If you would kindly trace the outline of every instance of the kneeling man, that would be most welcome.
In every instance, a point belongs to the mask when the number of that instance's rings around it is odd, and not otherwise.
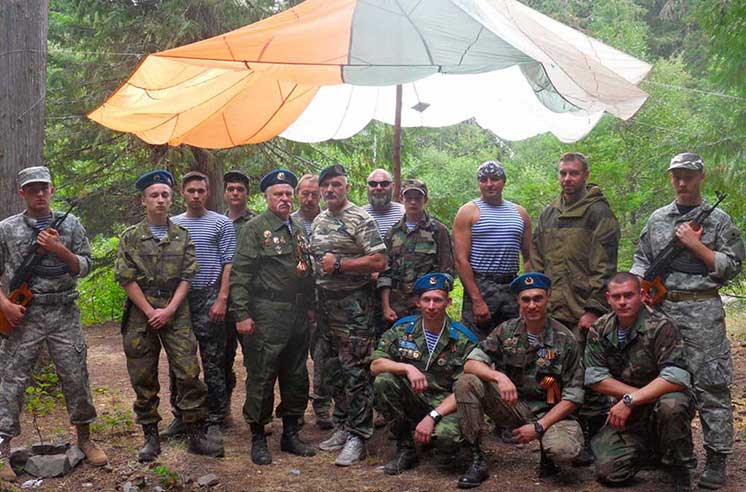
[[[517,296],[520,317],[502,323],[468,355],[464,370],[465,374],[456,382],[455,391],[461,428],[465,439],[472,448],[472,461],[467,471],[458,482],[459,489],[478,487],[489,476],[487,462],[480,448],[480,440],[484,430],[484,414],[488,414],[496,426],[511,429],[517,442],[525,444],[538,439],[541,447],[540,477],[558,472],[557,466],[572,462],[582,450],[584,443],[581,427],[571,415],[576,408],[583,403],[584,394],[581,355],[575,338],[567,328],[547,315],[547,307],[551,282],[548,276],[538,273],[526,273],[511,281],[510,289]]]
[[[452,302],[449,293],[453,287],[452,276],[441,273],[432,273],[420,277],[413,286],[420,314],[401,318],[383,335],[372,357],[371,372],[375,377],[376,409],[385,417],[392,435],[397,441],[397,450],[393,459],[383,467],[387,475],[395,475],[416,466],[418,460],[414,442],[425,445],[432,444],[441,456],[452,456],[460,450],[462,442],[456,411],[456,400],[452,392],[453,384],[462,373],[465,357],[475,346],[478,338],[465,327],[449,318],[445,311]]]
[[[607,423],[592,440],[591,445],[596,458],[597,476],[602,483],[619,484],[633,477],[645,460],[640,459],[645,455],[659,458],[672,474],[676,490],[691,490],[689,468],[696,464],[693,452],[691,422],[694,416],[694,402],[688,391],[691,380],[684,354],[683,340],[672,320],[661,314],[649,311],[643,304],[639,279],[634,274],[618,273],[609,282],[606,297],[613,311],[598,320],[589,333],[585,354],[585,383],[595,391],[615,398],[619,401],[611,408]]]

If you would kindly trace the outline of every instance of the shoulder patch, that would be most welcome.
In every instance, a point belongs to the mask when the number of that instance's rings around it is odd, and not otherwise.
[[[399,327],[406,324],[412,324],[413,327],[414,325],[415,320],[416,322],[417,315],[411,315],[398,319],[390,328]]]

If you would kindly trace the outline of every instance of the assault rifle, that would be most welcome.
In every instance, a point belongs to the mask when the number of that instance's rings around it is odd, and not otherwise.
[[[643,290],[647,292],[650,297],[649,305],[653,306],[660,302],[667,294],[667,290],[664,284],[665,279],[670,272],[671,263],[682,253],[688,249],[674,236],[664,249],[656,256],[644,275],[642,282]],[[713,206],[701,210],[697,215],[690,223],[691,226],[696,232],[701,228],[703,223],[725,198],[727,195],[723,193],[717,192],[717,200]]]
[[[27,252],[20,267],[16,272],[9,285],[9,289],[8,300],[14,304],[26,307],[30,302],[32,297],[32,293],[29,286],[29,282],[35,271],[36,267],[47,252],[38,245],[36,238]],[[13,330],[13,328],[5,317],[1,310],[0,313],[0,338],[8,338]],[[64,215],[58,217],[47,227],[43,230],[53,229],[57,230],[77,204],[73,203]]]

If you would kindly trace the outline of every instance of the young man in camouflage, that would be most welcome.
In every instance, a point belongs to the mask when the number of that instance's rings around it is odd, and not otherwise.
[[[606,296],[613,312],[603,316],[595,323],[589,332],[584,358],[586,386],[615,399],[616,403],[611,407],[607,423],[592,440],[592,447],[596,460],[596,471],[599,482],[611,485],[620,485],[632,478],[642,466],[646,456],[656,455],[671,474],[677,491],[691,491],[689,468],[697,465],[693,452],[691,425],[695,410],[693,399],[688,389],[692,380],[687,368],[684,344],[679,331],[671,319],[644,306],[639,278],[629,273],[618,273],[609,280]]]
[[[472,461],[468,470],[457,483],[460,488],[478,487],[489,475],[487,462],[480,448],[485,412],[497,426],[511,428],[516,441],[525,444],[538,439],[541,446],[540,476],[548,476],[557,472],[557,466],[571,463],[583,449],[583,436],[580,424],[570,415],[584,401],[582,357],[577,342],[570,331],[547,314],[551,283],[548,277],[540,273],[528,273],[517,277],[509,287],[517,295],[520,311],[520,317],[501,324],[468,355],[464,368],[465,374],[456,382],[455,391],[461,428],[464,438],[472,446]]]
[[[463,443],[456,412],[456,402],[452,386],[462,373],[466,355],[476,346],[477,338],[470,330],[449,318],[445,311],[452,301],[449,294],[454,284],[450,274],[432,273],[420,277],[412,287],[421,314],[400,318],[382,337],[372,357],[371,372],[375,378],[374,385],[377,409],[386,419],[392,436],[397,442],[396,454],[384,467],[384,473],[394,475],[415,467],[418,461],[415,443],[434,446],[441,457],[449,461],[457,460]]]
[[[452,246],[448,229],[441,223],[429,215],[425,209],[428,199],[428,188],[424,182],[414,179],[408,179],[402,185],[401,195],[405,208],[405,216],[391,228],[384,240],[388,258],[386,270],[379,275],[377,283],[381,298],[383,318],[389,324],[402,317],[413,314],[417,311],[416,298],[412,289],[416,280],[427,273],[438,272],[452,274],[454,265]]]
[[[374,342],[371,314],[373,295],[372,273],[383,271],[385,267],[385,247],[374,220],[363,210],[348,200],[349,185],[345,168],[337,164],[323,169],[319,177],[320,190],[328,208],[314,220],[311,237],[311,249],[314,257],[319,311],[317,317],[322,339],[323,367],[323,387],[328,388],[335,400],[334,419],[336,429],[332,436],[320,444],[320,449],[328,451],[342,449],[335,462],[338,466],[348,466],[363,459],[366,453],[365,442],[372,435],[373,393],[369,370],[370,357]]]
[[[118,254],[114,269],[115,278],[126,291],[128,298],[122,320],[123,344],[130,380],[136,395],[134,406],[137,423],[143,426],[145,441],[138,454],[138,459],[143,462],[154,461],[161,452],[157,426],[161,418],[158,412],[159,396],[158,365],[161,347],[165,350],[176,393],[172,398],[188,434],[190,452],[212,456],[223,456],[223,446],[209,441],[204,436],[207,388],[199,378],[200,370],[197,355],[197,342],[192,328],[187,296],[191,279],[198,270],[194,248],[187,231],[169,220],[168,212],[172,203],[174,179],[169,171],[157,170],[142,175],[136,182],[136,189],[142,193],[142,202],[147,214],[143,221],[125,230],[120,239]]]
[[[586,333],[592,324],[608,310],[604,296],[606,285],[609,279],[616,272],[620,228],[607,200],[598,186],[587,183],[590,173],[588,161],[583,154],[572,152],[561,156],[559,164],[559,182],[562,190],[561,195],[546,207],[541,214],[533,234],[531,249],[532,268],[549,276],[554,281],[550,300],[549,311],[554,318],[573,331],[582,351],[585,346]],[[578,412],[586,441],[586,446],[576,465],[590,465],[593,460],[589,445],[591,439],[604,423],[608,409],[608,398],[586,389],[584,405]]]
[[[293,173],[283,168],[267,173],[261,180],[260,189],[265,194],[267,210],[246,224],[241,232],[231,275],[231,311],[237,321],[236,327],[241,339],[247,376],[246,383],[246,398],[243,411],[246,422],[250,425],[252,436],[251,458],[255,464],[268,465],[272,461],[263,427],[272,420],[275,381],[279,383],[281,402],[276,412],[284,423],[280,450],[300,456],[313,456],[316,452],[299,438],[300,420],[304,414],[308,399],[308,374],[306,364],[309,341],[308,316],[313,307],[313,282],[310,252],[303,227],[299,222],[290,218],[293,204],[293,191],[298,179]]]
[[[689,222],[708,205],[703,200],[701,187],[705,179],[704,164],[701,156],[691,153],[682,153],[673,157],[669,166],[670,180],[676,194],[674,202],[653,212],[641,234],[631,272],[642,277],[655,258],[675,236],[687,250],[674,261],[664,283],[668,293],[664,301],[657,306],[679,326],[684,340],[697,405],[700,415],[707,458],[705,469],[699,480],[699,486],[707,488],[718,488],[724,485],[726,458],[733,450],[733,421],[730,385],[732,381],[732,367],[730,345],[726,335],[725,314],[718,290],[729,280],[738,274],[746,254],[741,236],[727,213],[720,209],[715,209],[698,231]]]
[[[46,167],[36,166],[21,170],[17,175],[18,192],[26,204],[26,210],[0,222],[0,275],[10,279],[17,273],[35,240],[46,254],[36,267],[29,283],[32,294],[30,304],[26,307],[11,302],[0,288],[0,309],[13,330],[0,349],[0,363],[3,367],[0,379],[0,479],[11,481],[17,478],[9,463],[11,438],[20,435],[20,413],[39,352],[45,343],[60,378],[70,421],[76,428],[78,445],[85,454],[89,463],[99,467],[107,463],[107,456],[90,438],[90,423],[97,417],[91,395],[87,366],[87,351],[78,308],[75,302],[78,296],[76,289],[77,278],[85,276],[89,272],[91,264],[91,253],[85,230],[76,217],[70,214],[56,230],[46,228],[55,220],[65,214],[51,211],[50,202],[54,193],[50,172]]]

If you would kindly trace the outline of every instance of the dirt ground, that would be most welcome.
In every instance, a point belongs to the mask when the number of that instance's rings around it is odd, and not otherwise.
[[[216,474],[220,482],[209,489],[216,492],[229,491],[403,491],[414,492],[456,490],[458,471],[437,468],[425,453],[419,467],[396,477],[383,475],[382,466],[394,453],[394,443],[388,440],[384,429],[378,429],[369,444],[369,457],[366,463],[348,468],[334,466],[335,454],[322,452],[312,458],[300,458],[279,452],[280,421],[274,421],[275,433],[269,439],[274,463],[261,467],[252,464],[249,457],[250,435],[248,427],[240,417],[244,392],[240,384],[232,403],[235,424],[225,431],[226,458],[220,459],[205,458],[188,454],[183,443],[165,443],[159,462],[143,466],[136,461],[136,451],[141,443],[140,429],[133,424],[131,406],[134,395],[129,383],[117,327],[112,324],[87,327],[89,372],[96,406],[100,417],[95,424],[96,438],[110,456],[110,466],[99,469],[83,464],[66,477],[43,480],[37,491],[118,491],[127,489],[127,482],[140,486],[140,490],[196,490],[199,477],[211,473]],[[479,490],[522,491],[600,491],[606,489],[593,481],[592,468],[573,469],[554,479],[538,479],[538,445],[510,446],[490,439],[486,446],[492,475]],[[733,390],[738,431],[735,453],[728,462],[729,480],[726,491],[746,491],[746,337],[740,332],[733,340],[735,379]],[[71,432],[63,405],[59,404],[50,414],[39,420],[45,440],[65,439]],[[671,486],[666,475],[657,471],[643,471],[626,490],[643,491],[666,490]],[[160,372],[163,427],[170,421],[166,360],[161,358]],[[39,440],[29,413],[25,412],[23,418],[23,435],[13,441],[14,446],[35,443]],[[308,442],[319,443],[329,432],[316,429],[309,404],[303,435]],[[699,422],[695,419],[694,432],[699,464],[695,478],[700,474],[704,463]],[[244,374],[239,351],[236,367],[241,381]],[[23,474],[15,485],[19,489],[31,477]]]

